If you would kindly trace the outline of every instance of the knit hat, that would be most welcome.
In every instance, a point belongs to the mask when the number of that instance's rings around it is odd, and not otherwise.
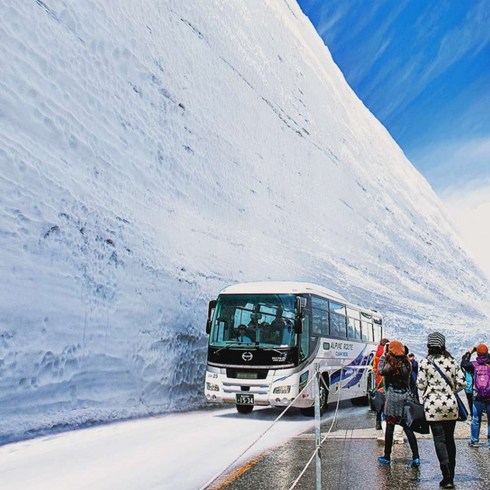
[[[389,340],[386,338],[382,338],[380,341],[380,345],[384,345],[383,346],[387,344],[388,342],[389,344]]]
[[[437,347],[441,348],[441,349],[445,347],[445,339],[444,335],[438,332],[435,332],[428,335],[427,346],[430,347]]]
[[[487,356],[488,354],[488,347],[484,344],[482,343],[477,346],[477,350],[476,351],[478,356]]]
[[[389,352],[395,356],[401,356],[405,355],[405,349],[404,345],[400,342],[396,340],[392,341],[391,341],[389,345]]]

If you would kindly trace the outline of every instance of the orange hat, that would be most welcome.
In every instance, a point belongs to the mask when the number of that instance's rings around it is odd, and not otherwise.
[[[484,344],[482,343],[477,346],[477,355],[480,356],[484,356],[488,355],[488,347]]]
[[[399,341],[395,340],[390,342],[389,347],[389,351],[395,356],[401,356],[405,355],[405,348],[403,344]]]

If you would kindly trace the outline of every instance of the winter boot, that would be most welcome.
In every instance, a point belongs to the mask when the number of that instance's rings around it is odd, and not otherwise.
[[[440,481],[439,486],[444,489],[450,489],[454,488],[453,477],[451,474],[451,471],[449,463],[445,463],[440,465],[441,470],[443,477],[444,478]]]

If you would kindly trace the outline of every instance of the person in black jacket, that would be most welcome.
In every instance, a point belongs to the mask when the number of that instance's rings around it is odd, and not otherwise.
[[[382,464],[390,464],[391,460],[391,453],[394,435],[395,425],[401,425],[407,437],[412,453],[412,461],[411,466],[416,467],[420,466],[420,461],[417,440],[412,429],[406,426],[403,422],[403,406],[406,400],[411,398],[410,385],[410,381],[411,365],[402,343],[397,340],[390,342],[387,353],[381,358],[378,365],[378,373],[384,377],[386,399],[384,411],[387,425],[385,435],[385,440],[384,455],[378,458],[378,462]]]

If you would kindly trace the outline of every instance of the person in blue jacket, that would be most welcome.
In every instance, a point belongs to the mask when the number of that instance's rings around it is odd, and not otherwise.
[[[468,420],[471,420],[473,411],[473,378],[470,372],[469,371],[465,371],[466,384],[465,389],[465,393],[469,409],[469,413],[470,419]]]
[[[410,387],[413,397],[418,401],[419,401],[419,397],[417,385],[418,369],[418,363],[415,358],[415,354],[411,353],[409,355],[408,353],[408,358],[411,364],[412,368],[410,378]]]

